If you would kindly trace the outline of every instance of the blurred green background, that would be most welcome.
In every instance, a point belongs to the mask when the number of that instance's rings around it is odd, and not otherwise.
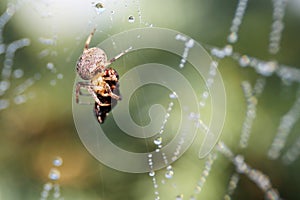
[[[116,171],[103,165],[93,158],[82,144],[77,134],[72,117],[72,100],[76,61],[81,53],[86,38],[94,26],[98,29],[90,46],[95,46],[110,35],[137,27],[153,26],[173,29],[192,37],[201,44],[222,47],[227,43],[226,39],[228,34],[238,1],[205,0],[125,1],[103,2],[104,6],[108,5],[106,13],[96,14],[94,1],[43,0],[45,1],[25,1],[3,28],[3,43],[7,45],[16,40],[29,37],[31,44],[15,52],[13,69],[23,69],[24,77],[10,79],[10,88],[14,88],[30,78],[40,76],[25,92],[33,97],[24,103],[18,105],[14,104],[14,90],[10,89],[0,98],[11,100],[9,107],[0,111],[0,200],[27,200],[39,199],[43,186],[48,180],[48,174],[55,156],[63,157],[64,163],[60,168],[61,176],[59,182],[64,199],[110,200],[125,199],[155,199],[154,190],[152,181],[148,174],[131,174]],[[288,111],[295,101],[298,84],[285,84],[275,75],[267,78],[266,88],[260,98],[248,148],[240,151],[238,144],[247,106],[240,83],[246,79],[253,85],[259,76],[252,68],[242,68],[229,57],[220,61],[219,69],[224,81],[227,97],[227,115],[221,138],[234,153],[244,155],[246,162],[252,167],[262,171],[270,178],[272,184],[284,199],[300,199],[298,191],[300,184],[299,159],[290,165],[284,165],[280,159],[274,161],[267,159],[267,152],[276,134],[281,117]],[[269,35],[272,23],[272,1],[251,0],[248,6],[239,33],[239,41],[234,47],[234,51],[264,60],[276,60],[282,64],[300,68],[300,44],[299,40],[300,26],[300,2],[296,0],[290,1],[287,5],[280,51],[275,57],[268,54]],[[159,183],[160,199],[174,199],[178,195],[183,194],[186,200],[193,193],[206,162],[197,158],[197,149],[190,149],[173,165],[175,176],[165,184]],[[227,192],[228,182],[235,168],[230,161],[219,155],[212,168],[198,199],[222,199]],[[245,176],[241,174],[241,179],[231,199],[264,199],[264,193]],[[146,59],[131,53],[116,62],[113,66],[119,66],[125,63],[130,66],[140,63],[139,59]],[[300,123],[297,122],[288,138],[285,152],[299,136]],[[168,59],[168,55],[149,51],[150,59],[161,61]],[[55,45],[46,45],[40,42],[44,38],[56,38]],[[0,14],[5,12],[9,1],[4,0],[0,1]],[[0,56],[0,70],[3,70],[5,54]],[[47,63],[54,63],[56,72],[47,69]],[[49,50],[49,55],[42,57],[38,55],[45,49]],[[135,16],[135,23],[129,23],[127,19],[129,15]],[[158,181],[162,179],[164,170],[156,173]],[[139,23],[139,8],[140,6],[143,23]],[[121,75],[126,69],[118,69]],[[135,142],[127,142],[134,147]],[[149,95],[156,95],[149,91]]]

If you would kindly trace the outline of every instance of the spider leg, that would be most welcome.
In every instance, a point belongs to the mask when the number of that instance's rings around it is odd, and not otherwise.
[[[92,95],[89,93],[83,93],[81,90],[81,88],[86,88],[84,87],[91,85],[87,82],[78,82],[76,85],[76,96],[79,97],[79,95],[82,96],[88,96]]]
[[[101,95],[105,97],[110,96],[112,98],[117,99],[115,100],[120,100],[121,98],[121,97],[113,93],[110,86],[106,83],[106,91],[107,89],[106,93],[102,93]]]
[[[84,50],[84,51],[88,49],[89,47],[89,45],[94,34],[96,30],[95,27],[92,32],[90,34],[85,43]]]
[[[129,48],[119,54],[113,58],[108,62],[105,64],[105,68],[106,67],[108,66],[116,60],[118,59],[127,53],[133,48],[131,47],[129,47]]]
[[[104,97],[110,96],[112,98],[117,100],[121,100],[121,97],[111,92],[109,93],[103,94]]]
[[[76,86],[75,95],[76,99],[76,103],[81,104],[92,104],[90,103],[85,103],[79,102],[79,96],[82,95],[81,88],[86,88],[89,84],[86,82],[77,82]]]
[[[108,81],[116,81],[117,83],[118,79],[116,75],[108,77],[106,77],[105,72],[101,72],[100,74],[99,72],[99,76],[101,76],[103,80]]]
[[[79,95],[81,95],[81,88],[85,88],[93,98],[96,103],[101,106],[108,106],[111,104],[106,104],[101,102],[97,96],[97,95],[93,89],[93,85],[92,87],[88,82],[78,82],[76,85],[76,103],[81,104],[90,105],[93,103],[89,102],[80,102],[79,99]]]
[[[118,78],[116,77],[103,77],[103,80],[108,81],[118,81]]]

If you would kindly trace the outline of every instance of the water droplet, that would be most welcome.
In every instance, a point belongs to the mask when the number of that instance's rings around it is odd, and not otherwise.
[[[135,19],[134,16],[130,15],[128,18],[128,22],[130,23],[134,23]]]
[[[14,103],[16,104],[20,104],[25,103],[27,99],[26,96],[22,95],[19,95],[14,98]]]
[[[249,65],[250,64],[250,60],[248,56],[246,55],[244,55],[240,57],[239,62],[239,63],[241,67],[245,67]]]
[[[224,51],[217,48],[213,48],[212,50],[211,48],[211,53],[212,55],[217,57],[220,58],[224,58],[225,56],[225,52]]]
[[[96,6],[94,7],[99,8],[104,8],[104,5],[100,2],[94,5]]]
[[[6,60],[5,58],[4,65],[7,69],[12,67],[13,63],[13,62],[12,58],[7,58]]]
[[[204,107],[205,106],[205,102],[203,101],[202,101],[199,103],[200,107]]]
[[[205,97],[205,99],[209,97],[209,92],[205,91],[202,95],[204,99]]]
[[[52,70],[54,69],[54,64],[52,63],[47,63],[47,69]]]
[[[182,53],[182,58],[184,58],[186,60],[188,56],[189,50],[189,48],[185,48],[183,54]]]
[[[4,99],[0,99],[0,110],[6,109],[9,105],[9,101]]]
[[[195,196],[191,195],[193,196],[190,196],[190,200],[196,200]]]
[[[275,62],[259,62],[255,69],[256,69],[257,72],[265,76],[271,76],[278,67],[277,63]]]
[[[148,154],[148,158],[152,158],[152,154]]]
[[[105,10],[105,9],[104,5],[100,2],[98,3],[96,3],[95,6],[97,14],[100,14],[104,12]]]
[[[13,71],[13,76],[16,78],[20,78],[24,75],[24,71],[21,69],[17,69]]]
[[[162,143],[162,137],[157,137],[156,139],[155,137],[154,144],[159,145],[163,144]]]
[[[184,36],[179,34],[178,33],[175,37],[176,40],[186,41],[188,39]]]
[[[172,170],[167,170],[166,174],[165,172],[165,176],[167,179],[171,179],[173,177],[174,173],[174,171]]]
[[[226,56],[231,56],[233,51],[233,49],[232,45],[226,45],[223,50]]]
[[[51,190],[53,186],[52,183],[49,182],[45,184],[44,187],[45,192],[46,191],[50,191]]]
[[[164,125],[162,125],[160,129],[161,129],[159,132],[160,135],[163,134],[164,130],[162,129],[164,129]]]
[[[229,43],[235,43],[237,41],[238,37],[237,33],[236,32],[232,32],[228,37],[227,39]]]
[[[272,188],[268,190],[265,194],[265,199],[268,200],[276,200],[280,199],[280,198],[277,191],[274,189]]]
[[[59,180],[60,178],[60,171],[54,168],[53,167],[50,171],[48,176],[50,180]]]
[[[53,165],[57,167],[61,166],[63,163],[63,159],[60,157],[56,157],[53,161]]]
[[[176,92],[173,92],[168,96],[172,99],[175,99],[179,97],[177,95]]]
[[[56,43],[56,38],[47,38],[41,37],[38,39],[40,43],[46,45],[50,46],[54,46]]]
[[[57,85],[56,84],[56,79],[55,81],[54,79],[50,81],[50,85],[53,86]]]
[[[249,104],[256,105],[257,105],[258,101],[256,97],[254,96],[251,97],[247,99],[249,100],[247,100]]]
[[[150,178],[151,177],[155,176],[155,172],[154,171],[150,171],[149,174]]]
[[[198,194],[201,192],[202,188],[201,187],[197,185],[195,189],[195,193]]]
[[[58,191],[54,193],[53,194],[54,199],[57,199],[61,196],[59,191]]]
[[[183,200],[183,194],[178,195],[176,196],[176,200]]]
[[[41,197],[45,199],[47,199],[48,195],[49,197],[49,192],[47,191],[42,191],[41,193]]]
[[[57,79],[63,79],[63,74],[59,73],[57,76]]]
[[[192,48],[194,45],[195,41],[192,39],[189,40],[189,41],[185,43],[185,46],[188,48]]]
[[[0,91],[4,91],[8,90],[10,86],[10,82],[8,81],[1,81],[0,84]]]
[[[45,57],[49,55],[49,49],[46,49],[42,50],[39,54],[39,58],[41,58]]]
[[[5,44],[0,44],[0,55],[5,52],[5,48],[6,48]]]
[[[8,4],[8,6],[6,12],[9,16],[11,16],[15,13],[16,9],[16,6],[13,4]]]

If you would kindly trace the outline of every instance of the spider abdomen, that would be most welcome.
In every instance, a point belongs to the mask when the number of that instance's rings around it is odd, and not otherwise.
[[[97,119],[100,124],[103,123],[106,117],[109,113],[113,107],[115,107],[117,103],[117,99],[113,98],[110,96],[106,96],[107,93],[108,95],[108,91],[104,90],[100,92],[97,92],[97,96],[100,101],[103,105],[99,105],[96,101],[94,107],[94,113]],[[118,82],[119,76],[115,69],[109,68],[103,72],[102,79],[102,81],[109,86],[112,93],[119,96],[120,95]]]
[[[77,62],[76,67],[77,72],[81,78],[85,80],[89,80],[93,78],[97,73],[103,71],[105,68],[105,63],[107,63],[107,57],[105,53],[102,49],[96,47],[92,47],[94,48],[91,48],[84,50],[82,55],[80,57]]]

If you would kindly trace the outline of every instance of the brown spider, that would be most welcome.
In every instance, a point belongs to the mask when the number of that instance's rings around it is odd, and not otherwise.
[[[94,35],[95,29],[94,29],[86,40],[83,52],[76,64],[77,65],[76,69],[78,74],[82,79],[91,81],[85,81],[77,82],[76,87],[76,103],[81,104],[91,104],[89,103],[84,103],[79,101],[79,95],[86,95],[81,92],[81,88],[86,89],[93,98],[95,102],[94,112],[99,123],[103,123],[105,118],[116,103],[116,101],[120,100],[121,98],[119,94],[118,83],[119,77],[117,72],[112,68],[108,68],[109,65],[129,51],[131,48],[128,49],[108,61],[105,52],[101,49],[96,47],[88,48],[92,37]]]

